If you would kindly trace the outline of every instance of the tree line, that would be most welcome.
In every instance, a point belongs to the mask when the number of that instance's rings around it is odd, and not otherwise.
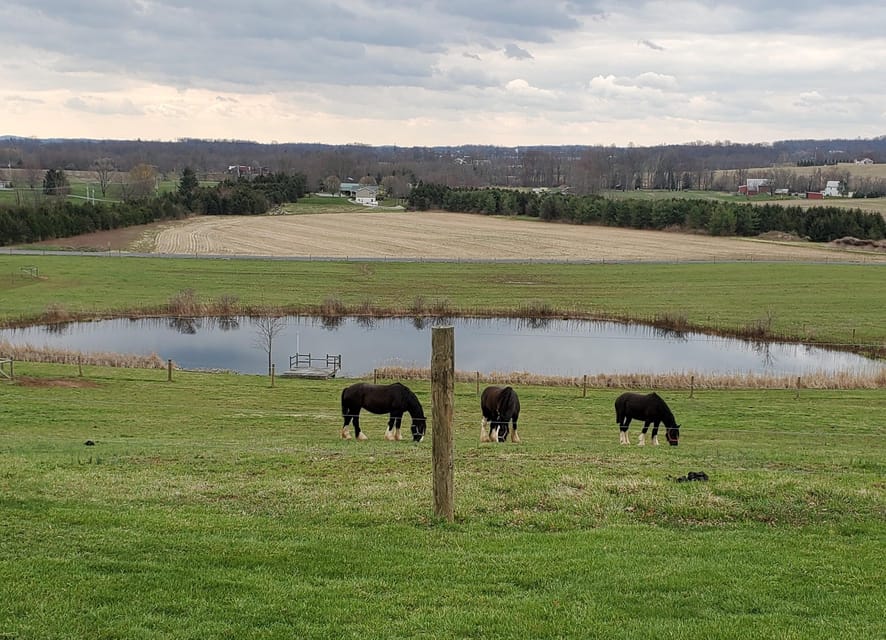
[[[814,207],[807,209],[795,206],[786,207],[775,204],[754,204],[677,198],[650,200],[633,198],[613,199],[595,195],[574,195],[552,192],[541,193],[501,189],[455,189],[442,185],[421,183],[413,190],[408,199],[409,208],[420,210],[439,208],[447,211],[485,214],[518,215],[576,224],[593,224],[637,229],[699,231],[719,236],[753,236],[772,231],[792,234],[818,242],[827,242],[848,236],[861,239],[880,240],[886,237],[886,221],[880,214],[839,207]]]
[[[177,191],[160,195],[128,198],[122,202],[73,202],[64,198],[67,181],[62,170],[48,170],[44,182],[45,192],[58,196],[26,204],[0,204],[0,246],[37,242],[173,219],[181,219],[193,214],[220,215],[235,214],[242,215],[266,213],[271,207],[286,202],[294,202],[305,195],[305,180],[304,175],[271,174],[248,179],[226,180],[214,186],[200,186],[194,170],[187,168],[182,172]]]

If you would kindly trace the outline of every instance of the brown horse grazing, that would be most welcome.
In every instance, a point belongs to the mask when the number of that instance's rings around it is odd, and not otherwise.
[[[347,387],[342,391],[341,398],[342,413],[344,422],[341,433],[342,439],[351,439],[347,429],[348,424],[353,421],[355,438],[366,441],[367,437],[361,430],[359,424],[359,414],[362,408],[374,414],[390,413],[385,439],[391,440],[401,440],[400,430],[403,413],[408,412],[412,418],[411,428],[413,440],[421,443],[426,429],[426,418],[421,404],[414,393],[406,386],[398,382],[387,385],[364,383],[357,383]]]
[[[650,424],[654,424],[652,434],[652,444],[658,446],[657,435],[660,423],[664,423],[666,430],[665,434],[668,442],[671,446],[678,446],[680,424],[676,423],[673,413],[663,399],[654,392],[647,395],[627,392],[619,396],[615,401],[616,421],[620,428],[620,444],[630,444],[627,432],[632,419],[643,420],[644,426],[638,440],[638,446],[645,446],[645,435]]]
[[[511,387],[489,386],[481,393],[481,409],[483,416],[480,435],[481,442],[497,441],[502,442],[506,441],[509,430],[509,424],[512,424],[511,437],[512,442],[519,443],[520,439],[517,433],[518,419],[520,411],[520,404],[517,394]],[[487,423],[489,426],[488,433],[486,429]]]

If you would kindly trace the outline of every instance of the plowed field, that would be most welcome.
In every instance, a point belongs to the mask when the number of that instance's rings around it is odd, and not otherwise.
[[[333,214],[260,216],[207,216],[163,225],[138,242],[138,250],[169,254],[219,254],[226,255],[454,259],[494,258],[507,259],[631,261],[742,260],[854,261],[886,262],[885,254],[802,242],[731,238],[717,238],[688,234],[547,223],[478,215],[435,212],[404,212],[362,211]]]

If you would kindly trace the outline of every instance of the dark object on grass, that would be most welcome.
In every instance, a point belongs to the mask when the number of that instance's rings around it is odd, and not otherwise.
[[[705,481],[710,480],[705,472],[690,472],[685,476],[683,476],[676,478],[676,482],[697,481]]]
[[[95,442],[91,440],[88,440],[84,442],[85,447],[86,446],[94,446],[95,444]]]

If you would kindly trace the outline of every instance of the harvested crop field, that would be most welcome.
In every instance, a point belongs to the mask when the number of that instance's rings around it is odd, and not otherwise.
[[[153,243],[141,242],[140,249],[167,254],[217,254],[226,255],[452,259],[477,259],[598,260],[602,261],[767,260],[886,262],[886,254],[854,248],[812,244],[800,241],[711,237],[690,234],[546,223],[540,221],[442,212],[362,211],[336,214],[202,217],[166,224],[150,232]]]

